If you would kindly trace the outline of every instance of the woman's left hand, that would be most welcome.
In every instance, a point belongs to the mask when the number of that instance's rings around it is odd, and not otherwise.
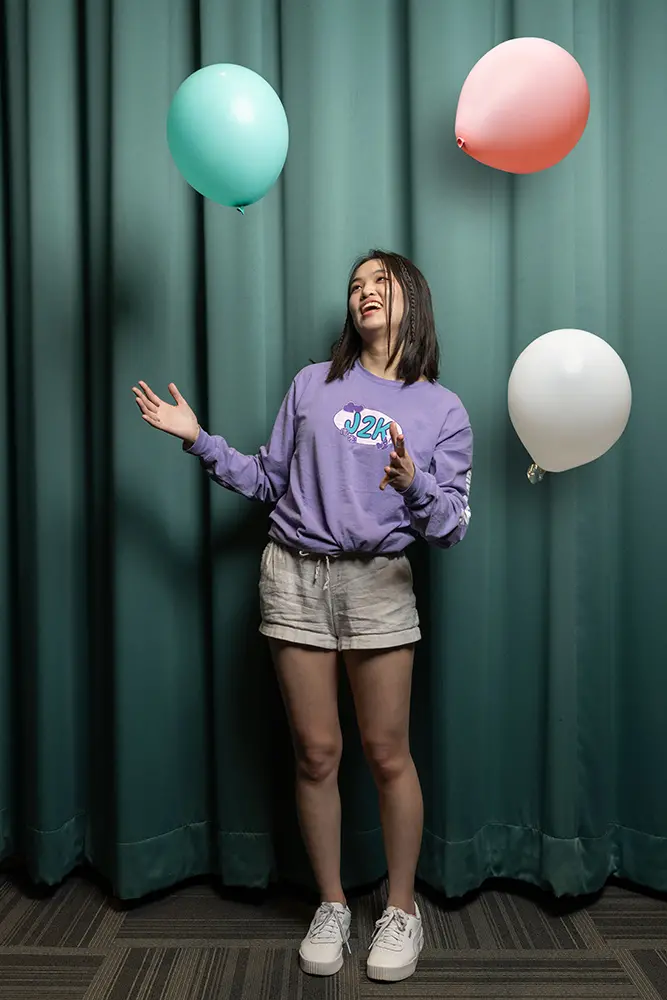
[[[389,485],[399,492],[404,492],[412,483],[415,473],[415,466],[405,447],[404,434],[399,434],[397,425],[393,422],[390,428],[390,434],[395,448],[390,455],[390,464],[384,469],[385,475],[379,486],[382,491]]]

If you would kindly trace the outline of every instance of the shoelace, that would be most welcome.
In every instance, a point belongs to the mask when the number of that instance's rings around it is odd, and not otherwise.
[[[343,926],[340,913],[333,904],[323,903],[319,908],[312,922],[309,934],[310,940],[317,943],[335,943],[339,934],[351,955],[348,937]]]
[[[375,930],[369,950],[376,945],[392,950],[400,950],[403,936],[407,928],[407,915],[398,909],[394,909],[384,913],[382,917],[377,921]]]

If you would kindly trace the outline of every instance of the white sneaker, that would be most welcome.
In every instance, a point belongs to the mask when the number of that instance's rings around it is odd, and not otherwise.
[[[322,976],[331,976],[338,972],[343,964],[343,950],[345,945],[351,954],[349,943],[351,919],[351,913],[348,907],[340,903],[325,903],[320,905],[310,926],[309,932],[302,942],[299,952],[300,964],[303,971],[311,975]]]
[[[424,937],[421,916],[417,906],[415,915],[411,915],[395,907],[388,907],[377,924],[371,944],[367,965],[367,973],[370,979],[388,982],[397,982],[408,978],[414,974],[424,942]]]

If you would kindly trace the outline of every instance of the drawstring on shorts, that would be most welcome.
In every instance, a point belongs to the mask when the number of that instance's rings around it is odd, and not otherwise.
[[[319,579],[321,563],[322,559],[324,559],[326,568],[325,579],[323,587],[323,591],[328,591],[330,583],[330,558],[328,555],[320,556],[313,556],[313,554],[303,550],[299,550],[299,556],[302,558],[307,558],[311,557],[315,558],[315,570],[313,584],[316,585]]]

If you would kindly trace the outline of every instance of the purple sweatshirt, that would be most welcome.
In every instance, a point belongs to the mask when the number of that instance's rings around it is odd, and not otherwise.
[[[268,443],[255,457],[238,453],[221,436],[211,436],[202,429],[189,453],[197,457],[215,482],[248,498],[274,503],[269,534],[273,540],[289,548],[329,555],[351,552],[375,554],[403,551],[417,536],[446,549],[464,538],[470,518],[469,500],[473,437],[468,416],[458,397],[440,385],[422,381],[409,386],[373,375],[358,362],[344,378],[325,385],[329,363],[314,364],[298,372],[283,402]],[[406,450],[416,465],[415,477],[407,491],[400,493],[390,487],[378,489],[393,446],[388,428],[394,420],[404,434]]]

